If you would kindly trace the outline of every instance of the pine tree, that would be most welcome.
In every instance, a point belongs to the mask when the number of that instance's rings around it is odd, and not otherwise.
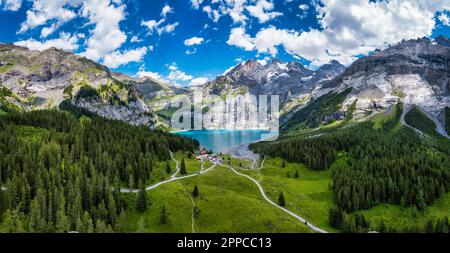
[[[112,226],[107,225],[103,220],[97,220],[95,228],[95,232],[98,233],[110,233],[114,232],[111,227]]]
[[[447,216],[445,216],[442,221],[442,232],[445,233],[449,233],[449,221]]]
[[[184,157],[181,162],[180,172],[182,175],[186,175],[187,174],[185,162]]]
[[[283,192],[281,192],[278,199],[279,205],[282,207],[284,207],[286,204]]]
[[[282,168],[285,168],[286,166],[286,164],[284,160],[283,160],[282,164]]]
[[[148,211],[147,210],[147,204],[148,206],[147,199],[147,193],[143,186],[142,185],[138,194],[138,198],[136,203],[136,207],[137,211],[142,212]]]
[[[299,178],[299,173],[297,169],[295,172],[295,178]]]
[[[130,174],[129,177],[129,189],[132,190],[134,189],[134,178],[133,174]]]
[[[425,224],[425,229],[424,227],[425,233],[432,233],[434,232],[434,228],[433,221],[431,220],[427,220]]]
[[[6,196],[7,196],[1,188],[1,184],[0,187],[0,217],[1,217],[4,211],[7,210],[6,201],[7,203]],[[0,174],[0,184],[1,182],[1,172]]]
[[[93,223],[92,219],[89,214],[88,212],[84,212],[82,219],[82,222],[84,230],[87,233],[93,233],[94,231]]]
[[[417,206],[420,211],[423,211],[424,210],[426,206],[424,194],[422,190],[419,190],[419,193],[417,197]]]
[[[160,222],[161,225],[167,225],[169,222],[168,212],[167,211],[165,205],[164,205],[161,211]]]
[[[197,198],[199,196],[199,192],[198,187],[199,186],[195,185],[192,195],[193,195],[193,197]]]
[[[167,174],[170,174],[171,172],[171,167],[169,161],[167,161],[166,164],[166,168],[165,169]]]
[[[25,232],[23,218],[18,209],[14,209],[16,210],[7,210],[5,214],[3,215],[5,216],[3,222],[3,231],[1,232],[12,233],[21,233]]]
[[[81,218],[79,217],[78,216],[76,223],[76,232],[81,233],[86,233],[84,226],[84,225]]]
[[[30,219],[28,227],[29,231],[34,233],[39,232],[44,232],[45,222],[41,215],[41,208],[37,199],[36,198],[32,200],[30,208]]]
[[[112,191],[109,191],[107,200],[108,200],[107,204],[108,218],[108,223],[111,224],[116,224],[117,216],[117,210],[115,200]]]
[[[63,208],[59,208],[61,209],[57,211],[56,217],[56,221],[55,228],[57,233],[65,233],[70,231],[70,221],[66,214],[65,213]]]
[[[125,210],[121,210],[119,217],[118,226],[117,231],[122,233],[126,232],[127,222],[128,224],[126,212]]]
[[[379,225],[378,232],[380,233],[384,233],[386,232],[386,228],[385,224],[383,220],[382,219]]]

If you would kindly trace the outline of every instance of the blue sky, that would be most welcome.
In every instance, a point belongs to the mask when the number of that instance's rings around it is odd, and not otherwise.
[[[311,1],[299,0],[147,0],[39,0],[35,1],[19,0],[0,0],[0,42],[20,45],[39,50],[54,46],[82,55],[106,65],[115,71],[123,72],[133,76],[148,76],[183,85],[199,84],[213,78],[241,61],[253,58],[263,62],[275,57],[288,61],[297,60],[312,68],[316,68],[334,59],[347,64],[377,48],[383,48],[398,41],[426,36],[433,37],[441,34],[450,35],[448,11],[450,7],[450,0],[393,0],[389,1],[345,0],[319,0]]]

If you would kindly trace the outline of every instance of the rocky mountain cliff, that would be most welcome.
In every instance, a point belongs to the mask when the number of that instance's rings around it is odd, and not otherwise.
[[[356,101],[356,113],[361,114],[376,110],[382,110],[399,101],[403,102],[408,105],[415,105],[435,115],[440,114],[444,108],[450,104],[450,48],[445,44],[440,44],[445,42],[442,37],[436,41],[425,38],[401,42],[383,51],[377,51],[372,55],[358,60],[354,63],[340,76],[327,84],[326,88],[338,91],[352,87],[353,91],[349,95],[344,103],[344,107],[348,106]]]
[[[280,95],[280,100],[283,104],[290,99],[301,93],[311,92],[320,82],[330,79],[342,73],[346,68],[337,61],[333,61],[326,65],[315,71],[306,68],[300,63],[296,61],[288,62],[284,62],[278,59],[274,59],[264,65],[255,60],[250,60],[246,62],[239,64],[223,75],[211,82],[207,83],[204,87],[205,92],[216,95],[232,92],[234,90],[248,90],[251,94],[258,95]]]
[[[280,95],[281,122],[287,121],[292,115],[310,101],[314,96],[320,90],[323,83],[330,80],[344,72],[345,67],[337,61],[333,61],[314,71],[306,68],[299,61],[284,62],[278,59],[274,59],[264,65],[255,60],[250,60],[239,64],[223,75],[204,85],[203,89],[205,97],[212,94],[223,97],[228,94],[237,95],[248,92],[256,96],[263,95]]]
[[[403,41],[382,51],[378,50],[369,56],[361,58],[348,67],[341,75],[321,85],[320,95],[331,93],[339,94],[345,91],[350,91],[339,105],[340,109],[327,115],[322,115],[322,123],[345,117],[350,113],[355,117],[362,118],[374,112],[383,111],[400,102],[404,103],[406,108],[413,106],[418,106],[434,119],[440,118],[442,123],[442,116],[446,106],[450,106],[450,54],[449,39],[442,36],[433,40],[425,38],[415,40]]]
[[[144,124],[152,124],[153,118],[151,111],[143,100],[137,87],[121,82],[112,76],[108,68],[80,56],[53,48],[42,51],[33,51],[13,45],[0,44],[0,81],[2,88],[11,91],[12,95],[8,98],[4,96],[5,101],[27,110],[50,108],[58,107],[63,100],[69,100],[72,104],[111,119],[123,120],[137,125]]]
[[[216,95],[223,98],[229,94],[235,96],[249,92],[255,95],[280,95],[281,124],[291,126],[300,124],[306,127],[314,127],[350,116],[357,119],[362,119],[374,112],[384,111],[400,101],[406,104],[405,108],[418,106],[434,119],[442,122],[447,119],[445,109],[450,106],[450,39],[440,36],[433,40],[425,38],[415,40],[403,41],[384,50],[377,50],[369,56],[361,58],[346,68],[338,62],[333,61],[316,70],[306,68],[297,61],[287,62],[275,59],[265,64],[252,60],[239,64],[229,71],[201,87],[205,97]],[[111,73],[106,67],[74,54],[52,48],[44,51],[33,51],[13,45],[0,44],[0,81],[1,85],[0,102],[0,113],[12,109],[21,109],[28,110],[57,107],[63,100],[108,118],[127,121],[133,124],[141,124],[154,125],[160,118],[167,123],[175,108],[169,108],[167,104],[183,95],[190,95],[190,89],[177,87],[149,78],[134,78],[118,73]],[[245,123],[239,124],[239,128],[247,128]]]

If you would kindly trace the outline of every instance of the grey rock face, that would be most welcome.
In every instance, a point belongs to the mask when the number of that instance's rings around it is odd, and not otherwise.
[[[204,87],[205,92],[216,95],[243,87],[247,88],[250,93],[256,95],[280,95],[280,100],[283,105],[290,99],[302,93],[310,93],[314,88],[318,82],[330,79],[340,74],[344,71],[345,67],[336,61],[331,62],[316,71],[305,68],[301,63],[294,61],[287,63],[278,59],[274,59],[265,65],[260,64],[258,61],[250,60],[244,63],[238,65],[224,75],[211,82],[207,83]]]
[[[127,105],[118,105],[108,104],[98,99],[81,99],[73,103],[77,106],[88,110],[98,115],[109,119],[125,121],[133,125],[151,125],[154,123],[154,119],[150,110],[146,104],[141,100],[136,101],[132,101]]]
[[[205,97],[212,95],[217,95],[222,97],[229,95],[236,96],[247,92],[257,97],[260,95],[279,95],[281,114],[280,123],[286,122],[295,112],[299,110],[314,97],[315,94],[321,95],[321,85],[325,82],[343,73],[346,68],[335,60],[314,71],[306,68],[299,61],[285,62],[278,59],[274,59],[264,65],[257,61],[251,60],[236,66],[228,72],[203,86],[203,93]],[[239,122],[235,125],[246,127],[246,122]],[[237,107],[237,113],[241,113]],[[252,115],[245,115],[249,117]]]
[[[126,121],[135,125],[150,125],[154,122],[151,110],[143,101],[137,87],[121,83],[112,76],[108,68],[87,59],[74,54],[53,48],[42,51],[32,51],[22,47],[1,44],[0,49],[0,66],[7,66],[0,74],[1,85],[9,89],[23,99],[22,107],[30,110],[57,107],[64,100],[76,95],[79,89],[84,86],[90,86],[97,90],[102,90],[102,98],[92,99],[82,99],[78,100],[72,99],[72,103],[106,118]],[[121,103],[114,103],[113,100],[121,100]]]
[[[353,91],[348,97],[343,109],[344,110],[357,99],[356,113],[361,115],[374,110],[383,110],[400,101],[412,105],[416,105],[436,116],[441,112],[444,107],[450,103],[450,48],[427,38],[414,40],[403,41],[382,51],[377,51],[373,55],[359,59],[345,70],[343,74],[325,84],[324,87],[336,90],[343,90],[349,87],[353,87]]]

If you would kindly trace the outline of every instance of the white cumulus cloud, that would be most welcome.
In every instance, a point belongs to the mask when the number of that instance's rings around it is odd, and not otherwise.
[[[105,56],[104,59],[103,64],[111,68],[117,68],[123,65],[125,65],[132,62],[141,62],[147,53],[149,49],[147,47],[143,47],[137,49],[129,50],[122,52],[116,51],[110,54]]]
[[[201,7],[200,6],[203,2],[203,0],[190,0],[192,5],[192,9],[193,8],[197,10]]]
[[[0,0],[0,5],[1,9],[9,11],[18,11],[22,5],[22,0]]]
[[[89,0],[83,2],[82,10],[81,12],[82,16],[88,18],[95,27],[91,31],[91,35],[87,42],[87,48],[83,55],[92,60],[97,61],[117,50],[126,42],[127,36],[120,28],[120,22],[125,19],[125,5],[121,4],[116,4],[107,0]]]
[[[84,37],[81,35],[71,35],[67,33],[61,33],[59,37],[59,38],[43,41],[38,41],[34,39],[31,39],[19,41],[14,43],[16,45],[29,48],[31,50],[40,50],[40,51],[48,49],[53,47],[67,51],[71,51],[75,50],[79,48],[78,42],[81,37]]]
[[[314,29],[304,32],[282,29],[272,26],[263,28],[252,37],[242,28],[236,28],[232,29],[227,43],[242,48],[247,51],[256,50],[260,53],[266,53],[274,55],[278,53],[277,47],[283,47],[289,54],[302,57],[312,62],[312,65],[319,66],[335,59],[345,64],[349,64],[355,60],[358,55],[365,54],[378,48],[384,48],[403,39],[411,39],[426,36],[430,36],[435,25],[435,14],[439,11],[448,10],[450,6],[450,0],[437,1],[421,0],[401,0],[379,1],[355,0],[322,0],[320,4],[315,5],[321,29]]]
[[[80,5],[82,1],[56,0],[35,0],[33,4],[32,8],[26,12],[26,20],[22,23],[20,28],[19,33],[23,33],[38,27],[45,25],[49,22],[56,22],[59,24],[63,24],[71,20],[76,17],[76,13],[72,8]]]
[[[448,26],[450,25],[450,17],[445,13],[441,13],[438,17],[439,20],[443,25]]]
[[[169,80],[174,81],[189,81],[193,79],[193,76],[186,73],[180,70],[179,70],[178,66],[174,63],[169,66],[168,67],[168,68],[170,71],[169,75],[167,77]]]
[[[191,80],[189,85],[192,86],[200,86],[208,82],[209,80],[209,78],[205,77],[197,77],[199,78],[195,78]]]
[[[173,7],[172,9],[169,5],[165,5],[162,10],[161,13],[162,18],[159,21],[155,20],[146,20],[148,21],[142,20],[141,22],[141,26],[143,26],[147,28],[149,34],[151,35],[155,32],[159,35],[163,34],[164,33],[173,33],[176,28],[179,24],[178,22],[172,23],[167,24],[166,22],[167,14],[173,12]]]
[[[203,43],[204,42],[204,38],[198,37],[193,37],[184,41],[184,45],[189,46],[199,45]]]
[[[163,76],[156,72],[146,71],[145,69],[145,65],[142,65],[139,70],[136,74],[139,78],[149,77],[153,79],[161,81],[165,81]]]
[[[209,18],[213,20],[213,22],[217,23],[220,20],[221,16],[220,12],[218,10],[210,8],[212,7],[208,5],[209,6],[204,6],[202,10],[207,13]]]
[[[166,17],[168,13],[173,13],[173,8],[167,4],[163,7],[163,8],[161,12],[161,16],[164,17]]]
[[[271,11],[274,9],[274,5],[272,2],[265,0],[258,0],[258,2],[253,6],[247,6],[246,8],[250,15],[257,18],[258,19],[260,23],[264,23],[279,16],[282,16],[283,14],[279,12],[277,12]]]
[[[241,27],[237,27],[232,29],[227,44],[232,45],[236,45],[234,46],[240,47],[248,51],[254,50],[255,49],[255,45],[252,38],[247,34],[246,33],[245,29]]]

